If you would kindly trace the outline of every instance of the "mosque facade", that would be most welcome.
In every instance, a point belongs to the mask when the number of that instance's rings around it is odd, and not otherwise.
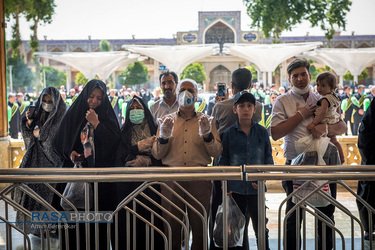
[[[133,35],[133,39],[113,39],[108,41],[111,45],[111,51],[121,51],[123,45],[186,45],[209,44],[219,44],[222,53],[224,44],[228,43],[249,44],[271,44],[273,39],[265,39],[260,31],[241,30],[241,11],[210,11],[208,12],[198,12],[198,30],[186,31],[177,31],[173,38],[147,39],[136,39]],[[230,72],[239,67],[251,64],[243,59],[235,56],[221,54],[210,56],[198,61],[203,65],[207,78],[205,82],[206,90],[212,90],[215,83],[220,82],[230,83]],[[89,38],[86,40],[48,40],[45,36],[45,40],[39,40],[41,52],[93,52],[100,51],[99,44],[101,40],[96,40]],[[368,48],[375,47],[375,35],[357,35],[341,36],[338,32],[331,42],[331,48]],[[305,36],[293,37],[280,37],[281,43],[322,42],[324,47],[328,47],[328,40],[323,36],[309,36],[307,33]],[[45,60],[43,65],[49,65],[57,68],[68,73],[68,82],[73,83],[78,70],[56,61],[50,60]],[[162,67],[151,58],[142,62],[148,67],[150,82],[158,83],[157,77],[161,71]],[[27,40],[23,42],[23,52],[25,56],[25,61],[31,64],[31,58],[32,52]],[[275,77],[272,81],[279,85],[284,80],[286,82],[285,65],[280,65],[282,77]],[[372,84],[374,77],[374,68],[372,64],[367,67],[368,73],[368,79],[362,83]],[[116,80],[121,71],[125,70],[125,68],[119,68],[114,74]]]

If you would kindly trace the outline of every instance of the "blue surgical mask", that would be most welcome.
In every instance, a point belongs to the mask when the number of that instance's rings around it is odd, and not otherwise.
[[[144,110],[142,109],[132,109],[134,110],[130,110],[129,114],[129,118],[132,123],[135,124],[141,124],[144,118]]]

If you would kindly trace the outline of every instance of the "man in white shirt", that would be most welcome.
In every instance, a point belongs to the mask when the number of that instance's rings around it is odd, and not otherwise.
[[[295,142],[301,138],[309,135],[310,133],[305,127],[314,120],[313,114],[317,102],[320,98],[319,93],[310,91],[310,86],[311,76],[309,72],[310,65],[307,60],[297,59],[290,63],[288,67],[289,81],[293,87],[291,91],[284,94],[276,98],[273,106],[271,122],[271,135],[274,141],[284,137],[284,155],[287,160],[285,165],[290,165],[292,159],[296,157]],[[314,127],[312,133],[315,138],[323,136],[328,128],[328,134],[333,135],[340,135],[346,132],[346,124],[342,121],[332,125],[320,124]],[[300,249],[297,245],[296,234],[296,212],[294,211],[288,218],[286,228],[287,250]],[[325,207],[318,208],[333,221],[334,205],[329,205]],[[332,230],[326,227],[326,249],[332,249]],[[288,196],[293,190],[293,185],[292,181],[283,181],[283,187]],[[322,240],[321,233],[321,222],[318,223],[318,248],[321,249]],[[286,214],[294,205],[291,200],[287,201]],[[336,195],[336,185],[331,185],[331,193],[334,198]],[[299,224],[303,218],[301,216]]]
[[[150,107],[150,111],[153,117],[156,124],[158,123],[158,119],[166,115],[177,111],[179,106],[178,101],[176,95],[176,89],[178,81],[178,77],[176,73],[172,71],[166,71],[159,75],[160,86],[163,92],[163,98],[157,101]]]

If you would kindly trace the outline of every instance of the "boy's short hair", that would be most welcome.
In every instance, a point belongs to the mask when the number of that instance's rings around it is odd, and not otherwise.
[[[335,90],[337,87],[337,81],[335,75],[329,72],[325,72],[323,73],[322,73],[317,77],[316,82],[320,82],[325,81],[330,87],[330,88]]]
[[[235,106],[240,103],[246,102],[250,102],[251,103],[255,106],[256,105],[256,101],[254,95],[247,91],[241,91],[235,95],[234,98],[234,106]]]
[[[309,73],[310,64],[307,60],[303,59],[296,59],[290,63],[287,68],[287,71],[290,78],[290,76],[292,71],[296,69],[301,67],[305,67]]]

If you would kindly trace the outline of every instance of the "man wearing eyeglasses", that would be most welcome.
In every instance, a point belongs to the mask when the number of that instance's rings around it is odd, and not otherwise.
[[[270,97],[270,103],[266,104],[263,105],[261,124],[261,125],[267,129],[269,136],[271,135],[271,130],[270,126],[271,122],[271,117],[272,109],[274,102],[278,95],[276,92],[271,92]]]

